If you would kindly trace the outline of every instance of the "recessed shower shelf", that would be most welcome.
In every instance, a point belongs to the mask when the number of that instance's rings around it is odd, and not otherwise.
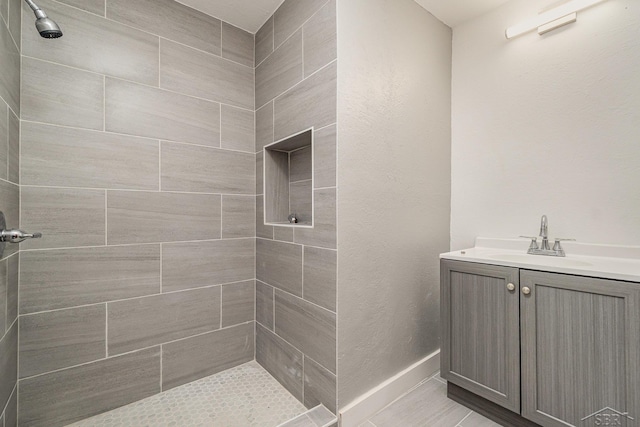
[[[313,129],[307,130],[266,146],[264,152],[264,221],[265,225],[285,227],[312,228],[313,224]]]

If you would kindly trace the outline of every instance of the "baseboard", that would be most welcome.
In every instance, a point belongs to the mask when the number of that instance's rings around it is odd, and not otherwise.
[[[397,399],[406,393],[422,381],[428,378],[440,369],[440,349],[407,368],[356,399],[352,402],[340,409],[339,413],[340,427],[356,427]]]

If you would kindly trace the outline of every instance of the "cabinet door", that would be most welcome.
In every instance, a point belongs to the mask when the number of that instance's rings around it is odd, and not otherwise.
[[[451,382],[508,409],[520,413],[519,320],[519,280],[518,269],[473,263],[441,260],[441,316],[443,339],[441,353],[441,377]],[[514,290],[509,290],[509,284],[514,284]]]
[[[631,283],[574,276],[521,270],[521,289],[528,287],[531,293],[521,295],[522,375],[522,416],[544,426],[621,426],[625,427],[640,426],[639,388],[640,370],[640,285]]]

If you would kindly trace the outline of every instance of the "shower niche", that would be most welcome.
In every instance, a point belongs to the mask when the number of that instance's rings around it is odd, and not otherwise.
[[[267,225],[287,227],[313,227],[313,164],[313,128],[265,146],[264,153],[264,223]]]

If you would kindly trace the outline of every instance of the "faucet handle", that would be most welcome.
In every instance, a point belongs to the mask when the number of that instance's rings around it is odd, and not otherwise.
[[[526,238],[531,240],[530,247],[529,245],[529,250],[538,250],[539,248],[537,241],[538,236],[519,236],[522,238]]]
[[[560,250],[562,249],[561,244],[561,242],[566,241],[576,241],[576,239],[568,238],[554,238],[555,242],[553,248],[553,250]]]

